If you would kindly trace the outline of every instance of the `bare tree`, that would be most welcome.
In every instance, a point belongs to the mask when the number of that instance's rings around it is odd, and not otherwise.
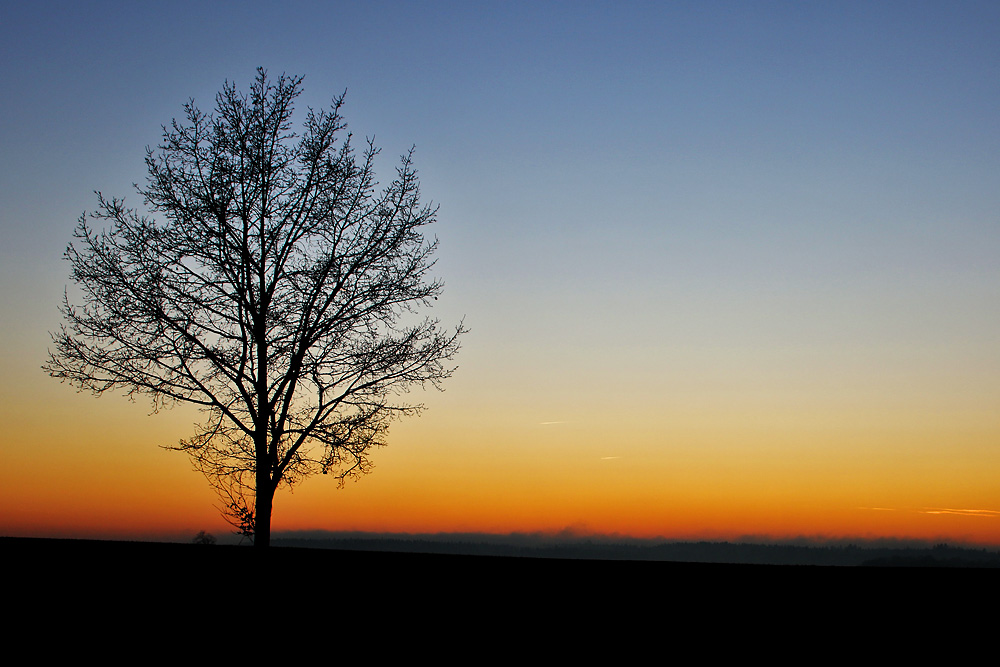
[[[203,530],[198,532],[192,540],[192,544],[203,545],[215,545],[217,542],[216,538],[212,535]]]
[[[379,190],[372,164],[378,152],[370,139],[359,157],[354,151],[340,113],[344,96],[335,98],[328,110],[308,111],[298,133],[292,127],[293,103],[301,91],[302,78],[281,75],[275,82],[260,68],[248,95],[227,82],[216,98],[215,113],[203,113],[191,101],[184,106],[185,118],[163,128],[162,145],[146,151],[147,185],[135,187],[149,209],[148,216],[98,193],[98,211],[82,216],[65,256],[84,302],[78,306],[63,298],[64,323],[44,368],[53,376],[98,394],[113,390],[150,395],[155,410],[179,402],[198,405],[206,417],[193,436],[172,448],[186,451],[220,494],[227,519],[258,546],[269,545],[274,492],[319,472],[343,479],[370,471],[369,449],[382,444],[392,418],[418,412],[423,406],[406,402],[399,395],[415,385],[438,384],[450,375],[463,326],[443,331],[438,321],[416,314],[440,295],[442,283],[430,277],[437,240],[424,238],[423,228],[435,221],[436,208],[421,204],[411,152],[403,157],[393,183]]]

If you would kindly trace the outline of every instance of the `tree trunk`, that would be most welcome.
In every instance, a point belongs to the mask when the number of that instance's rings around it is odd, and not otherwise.
[[[273,491],[269,478],[261,485],[261,474],[258,472],[258,481],[255,502],[254,529],[254,539],[253,544],[255,548],[266,548],[270,546],[271,532],[271,519],[273,503]],[[264,477],[268,477],[265,472]]]
[[[266,414],[256,426],[255,441],[255,461],[256,469],[255,473],[254,542],[255,547],[265,548],[270,547],[271,519],[275,486],[271,478],[271,459],[268,448],[269,440],[269,435],[266,428]],[[258,405],[266,405],[266,399],[258,401]]]

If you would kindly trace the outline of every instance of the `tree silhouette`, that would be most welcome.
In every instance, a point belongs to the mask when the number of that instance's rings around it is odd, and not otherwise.
[[[186,451],[221,496],[223,515],[258,546],[269,545],[274,492],[319,472],[343,479],[370,471],[369,449],[382,444],[392,418],[418,412],[422,406],[403,401],[399,395],[415,385],[438,384],[450,375],[463,325],[450,330],[416,312],[438,297],[443,284],[429,276],[437,241],[424,238],[423,228],[435,221],[437,208],[421,204],[411,151],[403,157],[392,184],[378,190],[372,163],[378,152],[370,139],[358,157],[341,116],[342,94],[325,110],[309,110],[298,133],[292,129],[293,103],[301,92],[302,78],[282,75],[274,82],[260,68],[247,95],[228,82],[217,96],[215,113],[203,113],[190,100],[183,119],[163,128],[162,145],[146,151],[147,184],[136,188],[151,213],[144,215],[98,193],[98,210],[82,216],[65,255],[84,302],[78,306],[63,298],[64,323],[43,369],[82,390],[150,395],[154,410],[179,402],[200,406],[205,417],[192,437],[171,448]]]
[[[192,544],[203,545],[215,545],[217,541],[214,536],[202,530],[198,532],[192,540]]]

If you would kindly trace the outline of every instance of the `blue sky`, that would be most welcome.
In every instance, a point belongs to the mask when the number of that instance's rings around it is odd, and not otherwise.
[[[781,406],[787,416],[831,409],[915,413],[946,408],[979,424],[995,424],[1000,372],[1000,220],[1000,5],[993,2],[347,2],[217,3],[40,2],[7,4],[0,30],[0,77],[5,99],[0,127],[0,217],[4,371],[32,401],[59,401],[39,371],[48,331],[55,328],[67,268],[59,259],[79,214],[94,207],[93,189],[129,197],[131,183],[144,180],[143,151],[191,96],[206,111],[225,79],[245,87],[257,66],[306,76],[301,106],[321,106],[346,89],[345,118],[358,139],[373,135],[384,151],[380,171],[388,179],[396,157],[414,144],[424,195],[439,204],[440,274],[448,286],[437,313],[447,322],[464,316],[470,329],[447,409],[497,423],[526,410],[541,420],[569,420],[604,411],[637,421],[675,406]]]

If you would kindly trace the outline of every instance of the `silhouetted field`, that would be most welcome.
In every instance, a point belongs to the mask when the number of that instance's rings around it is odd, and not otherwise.
[[[345,595],[365,595],[370,586],[414,593],[432,591],[436,597],[464,597],[470,593],[539,596],[542,590],[572,592],[582,588],[599,597],[676,584],[685,589],[745,591],[764,588],[791,593],[803,586],[824,587],[841,592],[878,586],[986,581],[1000,581],[999,559],[995,552],[945,547],[929,549],[860,549],[856,547],[803,547],[717,543],[686,543],[648,547],[590,544],[527,548],[400,540],[278,540],[271,550],[262,554],[247,546],[85,540],[0,538],[4,569],[52,594],[87,592],[138,597],[153,594],[211,591],[271,573],[273,590],[308,592],[312,586],[323,589],[332,586]],[[815,564],[758,564],[762,561],[829,563],[847,557],[861,564],[852,567]],[[684,558],[723,562],[678,562]]]
[[[885,628],[910,629],[905,636],[916,639],[931,622],[936,636],[945,637],[967,623],[979,597],[991,597],[1000,579],[1000,570],[979,568],[768,565],[422,553],[412,550],[428,544],[388,540],[395,551],[332,549],[277,546],[262,554],[246,546],[69,540],[0,538],[0,558],[5,576],[5,609],[12,613],[6,634],[11,641],[30,642],[48,655],[98,651],[107,656],[126,650],[171,655],[188,661],[209,648],[222,660],[244,656],[259,639],[276,658],[295,650],[286,645],[339,646],[377,658],[408,659],[418,655],[461,658],[476,664],[486,655],[605,658],[629,662],[650,649],[699,651],[705,655],[788,654],[792,644],[841,651],[895,650],[900,637]]]
[[[455,638],[474,646],[524,647],[529,639],[558,652],[563,641],[578,655],[594,643],[613,651],[667,640],[740,653],[773,633],[821,642],[867,641],[880,633],[886,619],[916,627],[932,618],[936,624],[972,607],[971,601],[997,589],[1000,570],[979,568],[770,565],[419,553],[420,543],[390,544],[396,551],[333,549],[276,546],[262,554],[247,546],[9,538],[0,538],[0,557],[6,577],[5,608],[16,611],[8,637],[66,628],[90,638],[96,632],[131,637],[142,646],[155,646],[182,653],[193,639],[204,642],[219,633],[226,655],[254,641],[262,627],[277,633],[309,634],[321,643],[327,635],[366,646],[365,651],[449,651]],[[279,636],[271,642],[276,651],[285,639]]]

